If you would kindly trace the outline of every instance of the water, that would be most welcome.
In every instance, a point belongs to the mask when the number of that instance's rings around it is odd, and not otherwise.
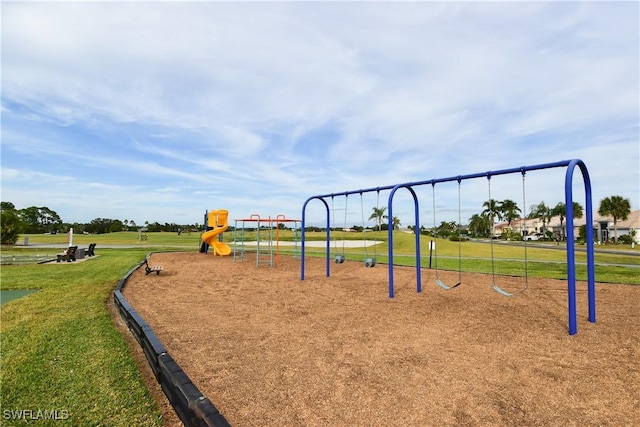
[[[13,300],[20,298],[35,292],[39,291],[39,289],[23,289],[21,290],[0,290],[0,305],[2,305]]]

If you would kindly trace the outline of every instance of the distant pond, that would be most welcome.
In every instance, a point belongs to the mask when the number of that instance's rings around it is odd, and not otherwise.
[[[20,290],[0,290],[0,305],[2,305],[13,300],[20,298],[35,292],[39,291],[39,289],[22,289]]]

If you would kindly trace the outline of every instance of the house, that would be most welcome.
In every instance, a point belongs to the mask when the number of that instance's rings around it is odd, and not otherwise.
[[[494,236],[498,237],[508,231],[519,234],[522,236],[530,235],[538,233],[544,233],[545,229],[541,219],[535,218],[518,218],[513,220],[512,220],[510,225],[505,222],[496,224],[494,227]],[[548,224],[546,228],[548,230]]]
[[[603,217],[594,212],[593,222],[594,236],[595,240],[599,242],[605,242],[614,238],[614,226],[612,217]],[[630,213],[626,221],[618,220],[617,225],[618,233],[618,237],[625,235],[631,235],[636,243],[640,243],[640,210],[630,211]],[[559,238],[564,234],[566,235],[565,229],[566,225],[566,217],[561,225],[559,217],[552,217],[548,225],[548,229],[553,232],[555,238]],[[586,225],[586,214],[583,217],[574,219],[574,235],[578,236],[580,227]]]
[[[494,225],[494,234],[497,238],[507,231],[518,233],[523,236],[549,231],[553,233],[553,238],[557,240],[564,240],[562,236],[566,236],[566,217],[561,222],[559,216],[554,216],[544,226],[542,222],[539,218],[529,218],[525,219],[519,218],[512,221],[510,226],[506,222]],[[640,243],[640,210],[631,211],[626,220],[618,220],[617,224],[618,236],[631,235],[636,243]],[[612,217],[603,217],[594,212],[593,222],[594,236],[597,242],[605,242],[614,238],[614,226]],[[574,218],[573,224],[574,230],[574,236],[579,236],[579,229],[586,224],[586,214],[581,218]]]
[[[635,243],[640,243],[640,210],[630,211],[627,220],[617,220],[617,234],[618,238],[625,235],[630,235]],[[594,231],[597,241],[601,242],[605,242],[615,237],[613,218],[609,216],[605,217],[597,215],[594,215]]]
[[[552,232],[554,240],[565,240],[566,234],[566,226],[567,222],[566,218],[561,219],[559,216],[553,216],[549,221],[547,225],[547,229]],[[573,218],[573,228],[575,239],[580,235],[580,227],[586,226],[586,213],[580,218]]]

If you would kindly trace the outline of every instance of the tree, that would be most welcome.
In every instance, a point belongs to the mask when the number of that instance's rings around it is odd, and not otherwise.
[[[10,202],[6,202],[2,201],[1,203],[0,201],[0,210],[4,211],[5,210],[15,210],[15,206],[14,204]]]
[[[469,232],[476,236],[486,236],[490,234],[490,223],[488,215],[474,214],[469,220]]]
[[[73,227],[74,233],[81,234],[85,233],[85,224],[76,222],[72,223],[67,223],[63,224],[63,229],[67,230]]]
[[[119,220],[117,219],[112,221],[109,227],[109,232],[118,232],[123,231],[124,225],[123,227],[123,223]]]
[[[386,207],[373,207],[373,212],[369,218],[369,220],[375,220],[377,224],[378,228],[378,231],[382,230],[381,229],[381,225],[384,219],[388,219],[388,215],[385,215]]]
[[[97,218],[93,220],[92,219],[91,223],[85,226],[85,231],[94,234],[102,234],[110,232],[114,221],[110,219],[102,218]]]
[[[511,222],[515,219],[519,217],[521,210],[517,205],[517,203],[510,199],[506,199],[500,203],[500,209],[505,219],[508,223],[511,227]]]
[[[562,241],[566,240],[566,235],[564,225],[565,216],[566,208],[566,203],[559,202],[551,211],[551,216],[559,216],[562,233],[561,238]],[[577,218],[582,218],[583,214],[583,207],[577,202],[573,202],[573,215],[574,219]]]
[[[399,218],[395,216],[393,216],[392,220],[392,224],[393,230],[399,229],[398,228],[401,224],[401,222]]]
[[[17,211],[21,219],[25,224],[25,233],[46,233],[55,231],[62,226],[62,221],[57,213],[47,207],[40,207],[33,206]]]
[[[437,237],[447,238],[452,235],[454,231],[458,228],[455,221],[446,222],[448,221],[441,221],[441,224],[433,230],[433,235]]]
[[[541,219],[543,224],[542,231],[544,234],[546,231],[546,225],[552,216],[552,211],[543,201],[538,204],[531,206],[530,211],[529,218]]]
[[[614,240],[617,245],[618,239],[617,224],[618,220],[626,220],[631,210],[630,205],[630,200],[621,196],[615,195],[601,200],[598,212],[601,216],[610,216],[613,218],[614,228]]]
[[[499,221],[503,218],[500,203],[494,199],[489,200],[484,202],[483,205],[485,208],[482,213],[483,215],[487,215],[488,219],[489,219],[491,236],[493,236],[494,232],[495,218],[498,218]]]
[[[22,223],[14,205],[9,202],[1,202],[1,210],[0,214],[1,232],[0,238],[1,244],[12,245],[16,243],[22,228]]]

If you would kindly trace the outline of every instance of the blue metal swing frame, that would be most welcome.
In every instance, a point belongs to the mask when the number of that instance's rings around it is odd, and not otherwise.
[[[580,158],[548,163],[442,178],[421,181],[409,182],[386,186],[312,196],[307,199],[302,206],[301,239],[301,281],[305,278],[305,232],[306,210],[309,203],[314,200],[319,200],[326,208],[326,276],[330,277],[330,214],[328,204],[324,198],[376,191],[390,190],[387,209],[389,225],[388,234],[389,297],[394,298],[393,229],[393,199],[397,191],[404,188],[409,192],[413,199],[415,211],[415,229],[420,230],[419,217],[419,206],[418,199],[413,187],[448,182],[484,178],[490,179],[494,176],[518,173],[522,174],[529,171],[557,168],[566,168],[565,179],[565,197],[566,241],[568,320],[569,335],[577,334],[576,272],[575,257],[575,242],[573,202],[573,177],[576,167],[580,169],[584,184],[586,220],[587,280],[588,306],[588,320],[592,323],[596,323],[594,245],[592,189],[589,174],[585,164]],[[417,292],[422,292],[420,241],[420,235],[418,231],[415,235],[416,271],[416,286]]]

